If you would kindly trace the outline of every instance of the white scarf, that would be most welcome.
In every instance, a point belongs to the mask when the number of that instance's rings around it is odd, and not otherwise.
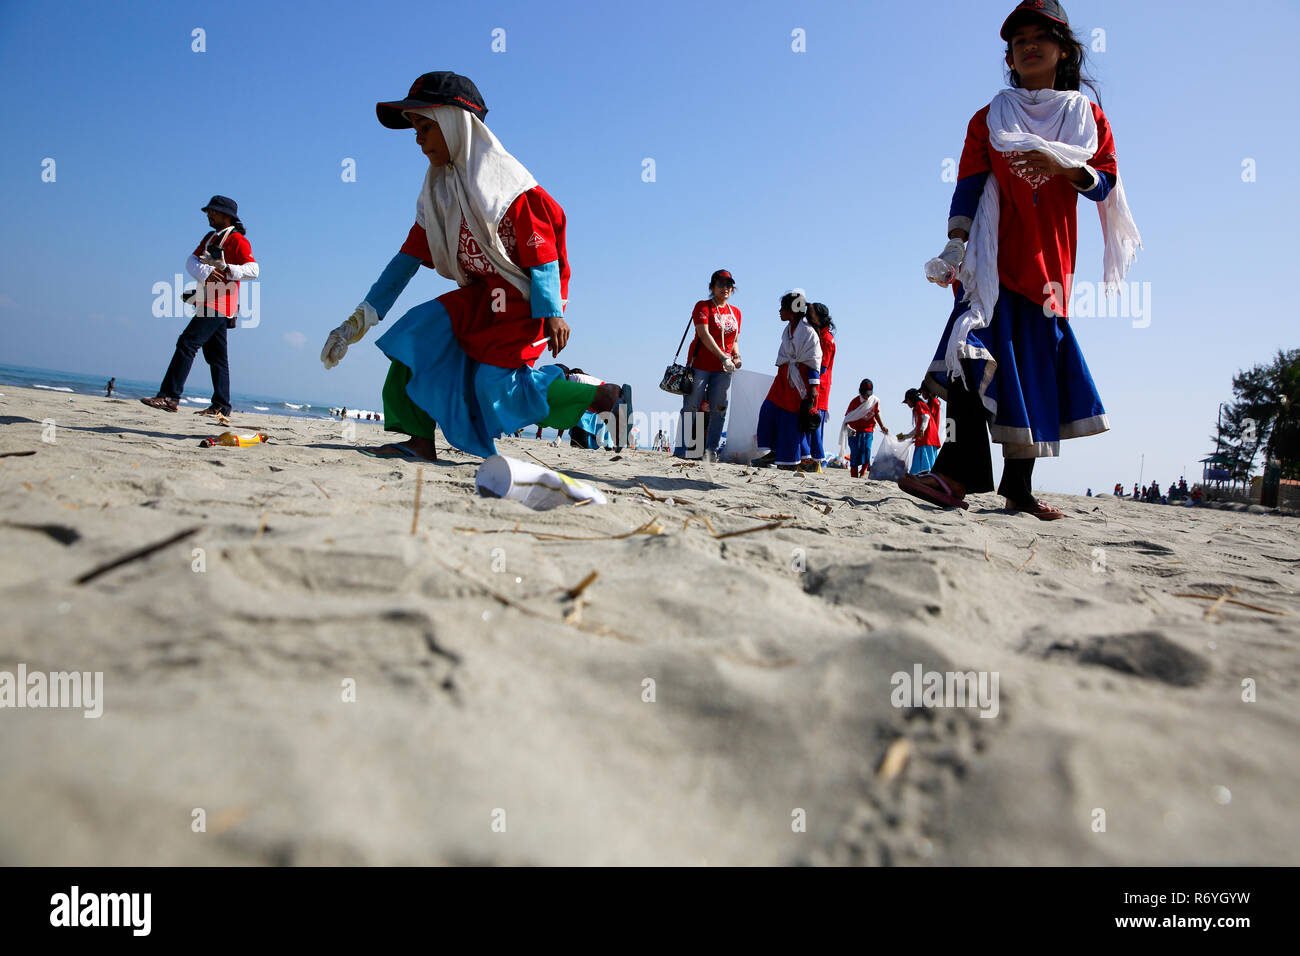
[[[1098,143],[1097,125],[1087,96],[1077,91],[1003,89],[992,100],[987,118],[991,148],[1003,153],[1041,150],[1065,168],[1081,168],[1095,155]],[[947,346],[946,367],[951,378],[962,378],[960,358],[974,357],[965,344],[971,331],[988,326],[998,298],[998,242],[1000,211],[999,184],[990,172],[979,202],[959,276],[969,308],[956,322]],[[1115,185],[1098,207],[1104,241],[1103,276],[1108,295],[1123,280],[1141,245],[1141,238],[1128,206],[1122,181],[1117,172]]]
[[[510,259],[497,231],[501,220],[518,197],[538,184],[525,167],[513,157],[479,118],[457,107],[441,106],[406,111],[436,121],[448,146],[451,160],[447,166],[429,168],[417,206],[417,221],[425,230],[433,263],[438,273],[464,286],[471,281],[461,268],[457,254],[462,220],[495,270],[527,299],[530,295],[530,276]]]
[[[848,444],[849,424],[867,418],[873,414],[879,406],[879,398],[873,394],[844,416],[840,432],[840,458],[847,457],[849,453]]]
[[[789,382],[803,400],[807,395],[807,390],[802,376],[797,369],[799,364],[807,365],[816,372],[820,371],[822,355],[819,337],[805,316],[791,329],[788,324],[782,335],[775,365],[779,366],[786,365]]]

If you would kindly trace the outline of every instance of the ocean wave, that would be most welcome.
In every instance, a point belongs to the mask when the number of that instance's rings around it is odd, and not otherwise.
[[[270,409],[265,406],[261,406],[253,405],[252,407],[257,410],[266,411]]]
[[[297,404],[286,402],[282,403],[287,407],[298,409],[311,408],[310,404]]]
[[[50,390],[64,392],[75,392],[72,388],[68,387],[52,386],[37,384],[33,384],[33,388]]]

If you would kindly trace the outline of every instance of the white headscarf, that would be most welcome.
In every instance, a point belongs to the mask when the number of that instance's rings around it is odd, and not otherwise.
[[[417,205],[417,221],[425,229],[433,264],[439,273],[465,287],[470,281],[460,267],[457,254],[462,220],[496,271],[526,298],[530,295],[529,275],[511,261],[498,234],[499,223],[517,198],[538,184],[525,167],[512,156],[479,118],[455,106],[438,106],[405,111],[437,122],[450,152],[450,164],[440,167],[430,166]]]
[[[991,102],[987,119],[990,147],[1002,153],[1042,150],[1065,168],[1081,168],[1095,155],[1098,144],[1097,126],[1088,97],[1077,91],[1002,89]],[[961,378],[960,358],[964,358],[968,333],[988,325],[999,294],[998,249],[1000,194],[996,177],[990,173],[984,185],[959,275],[970,308],[958,318],[947,346],[946,367],[951,377]],[[1108,292],[1123,280],[1141,245],[1141,238],[1128,205],[1121,178],[1116,174],[1116,182],[1104,201],[1098,204],[1104,241],[1103,278]]]

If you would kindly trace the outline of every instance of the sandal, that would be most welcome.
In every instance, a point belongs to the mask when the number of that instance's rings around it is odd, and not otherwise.
[[[195,411],[196,416],[197,415],[221,418],[229,416],[230,412],[224,412],[212,404],[206,408]]]
[[[1026,506],[1016,505],[1007,498],[1006,503],[1006,510],[1013,512],[1022,512],[1032,515],[1040,520],[1048,521],[1061,519],[1065,517],[1065,513],[1041,500],[1034,501],[1032,505]]]
[[[139,399],[142,403],[150,407],[161,410],[174,413],[178,411],[178,400],[158,395],[151,398],[145,398]]]
[[[946,481],[939,475],[932,472],[927,472],[921,475],[906,475],[898,481],[898,487],[907,494],[942,507],[956,507],[967,511],[970,507],[962,498],[955,495]],[[932,478],[940,487],[935,488],[923,482],[921,478]]]

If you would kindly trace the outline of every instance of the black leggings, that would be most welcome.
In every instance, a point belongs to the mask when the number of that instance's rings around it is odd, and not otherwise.
[[[948,440],[944,443],[931,471],[953,479],[964,485],[967,493],[982,493],[994,490],[988,422],[989,415],[977,392],[968,387],[972,370],[966,365],[963,379],[950,384],[947,398]],[[1035,500],[1032,491],[1032,475],[1035,459],[1031,458],[1004,459],[1003,473],[997,491],[1017,506],[1032,506]]]

